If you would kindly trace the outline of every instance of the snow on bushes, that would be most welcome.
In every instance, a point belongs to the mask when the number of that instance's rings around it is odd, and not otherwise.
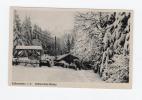
[[[118,82],[118,83],[122,82],[120,83],[125,82],[129,82],[129,62],[128,57],[121,55],[115,55],[113,58],[113,59],[115,63],[111,64],[108,66],[108,70],[106,72],[105,70],[103,74],[104,74],[106,75],[102,76],[103,81],[105,79],[106,82]]]

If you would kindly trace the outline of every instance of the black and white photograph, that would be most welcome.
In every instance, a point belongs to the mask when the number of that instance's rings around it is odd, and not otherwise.
[[[132,41],[133,11],[129,10],[113,9],[96,9],[74,8],[49,8],[19,7],[10,7],[10,30],[9,37],[10,35],[9,50],[9,84],[13,85],[42,86],[65,87],[102,88],[131,88],[132,73]]]

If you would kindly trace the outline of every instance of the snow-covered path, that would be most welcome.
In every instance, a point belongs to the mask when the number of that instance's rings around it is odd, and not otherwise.
[[[91,70],[79,70],[77,71],[73,69],[69,69],[60,67],[52,66],[54,67],[47,67],[45,66],[40,68],[38,67],[33,68],[33,67],[14,66],[13,69],[13,81],[30,81],[47,82],[104,82],[98,77],[100,76],[96,74]]]

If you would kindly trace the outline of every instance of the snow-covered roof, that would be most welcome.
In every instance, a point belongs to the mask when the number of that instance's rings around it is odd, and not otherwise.
[[[29,50],[42,50],[42,47],[40,46],[16,46],[16,49]]]
[[[67,53],[69,54],[65,54],[63,55],[57,56],[57,60],[60,60],[69,55],[70,55],[74,58],[78,58],[72,55],[73,54]]]
[[[70,54],[63,54],[65,55],[61,55],[57,57],[57,60],[59,60],[67,56],[68,55]]]

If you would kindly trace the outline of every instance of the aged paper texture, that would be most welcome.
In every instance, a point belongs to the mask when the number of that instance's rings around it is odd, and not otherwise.
[[[132,47],[133,11],[129,10],[119,9],[87,9],[79,8],[81,9],[71,8],[54,8],[14,7],[10,7],[10,30],[9,34],[10,38],[9,47],[9,85],[16,86],[35,86],[58,87],[64,87],[87,88],[113,88],[128,89],[132,87]]]

